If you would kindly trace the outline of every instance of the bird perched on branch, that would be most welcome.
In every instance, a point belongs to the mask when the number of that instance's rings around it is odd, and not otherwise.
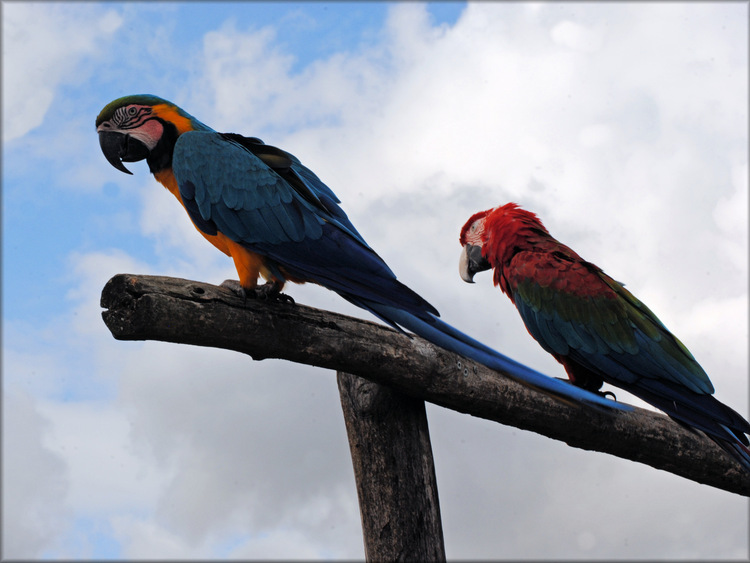
[[[399,281],[383,260],[373,251],[347,217],[333,191],[295,157],[254,137],[216,132],[170,102],[150,94],[122,97],[106,105],[95,120],[104,157],[119,171],[130,173],[122,162],[146,161],[153,176],[177,198],[200,233],[211,243],[234,260],[240,283],[231,284],[240,295],[291,302],[281,292],[286,282],[312,282],[332,290],[399,330],[407,329],[433,343],[514,377],[519,381],[575,404],[580,402],[620,409],[629,408],[539,373],[487,347],[438,319],[438,311],[427,301]],[[268,281],[263,285],[257,284],[260,277]]]
[[[746,434],[750,433],[750,424],[736,412],[713,397],[714,388],[705,372],[685,346],[669,331],[650,309],[629,292],[624,286],[551,236],[536,215],[512,203],[473,214],[460,231],[460,242],[463,247],[459,268],[463,280],[472,284],[475,273],[492,269],[494,281],[516,306],[529,333],[540,345],[563,365],[571,382],[595,393],[605,382],[626,390],[661,410],[680,422],[702,430],[750,471],[750,452]]]

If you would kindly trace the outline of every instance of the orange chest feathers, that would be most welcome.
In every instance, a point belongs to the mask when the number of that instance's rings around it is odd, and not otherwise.
[[[267,269],[261,256],[243,247],[220,232],[215,235],[207,234],[196,227],[203,237],[223,253],[232,257],[239,276],[240,283],[244,289],[252,289],[257,286],[260,275],[269,280],[274,278]],[[184,208],[184,203],[180,194],[178,185],[171,169],[165,169],[154,174],[156,180],[166,187],[177,199]]]

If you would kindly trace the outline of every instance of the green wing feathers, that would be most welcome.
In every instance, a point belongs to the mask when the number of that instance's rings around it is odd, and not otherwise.
[[[710,394],[714,390],[707,375],[684,345],[668,330],[652,311],[619,283],[608,276],[593,264],[553,253],[519,252],[508,267],[508,277],[514,292],[514,300],[532,336],[548,351],[559,356],[572,356],[590,370],[601,371],[606,367],[610,376],[619,377],[630,383],[642,378],[664,378],[686,386],[695,392]],[[613,359],[620,368],[612,374]]]

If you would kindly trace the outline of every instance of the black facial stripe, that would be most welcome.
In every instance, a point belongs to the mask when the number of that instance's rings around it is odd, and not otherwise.
[[[132,129],[141,125],[151,117],[152,109],[149,107],[124,106],[119,108],[115,111],[111,120],[113,125],[121,129]]]

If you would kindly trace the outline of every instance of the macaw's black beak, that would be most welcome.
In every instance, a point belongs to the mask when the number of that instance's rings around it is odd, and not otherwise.
[[[112,166],[121,171],[128,174],[133,174],[121,162],[134,162],[142,160],[148,157],[149,151],[147,147],[140,141],[124,133],[111,131],[100,131],[99,136],[100,146],[105,157]]]
[[[486,260],[482,254],[482,247],[466,244],[463,248],[459,262],[459,271],[462,279],[468,283],[474,283],[473,278],[476,273],[490,269],[492,265]]]

